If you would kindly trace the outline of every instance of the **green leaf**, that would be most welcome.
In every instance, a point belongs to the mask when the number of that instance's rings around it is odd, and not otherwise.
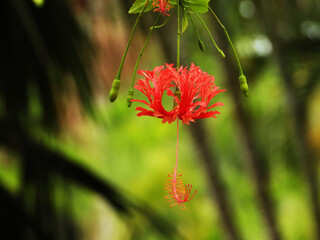
[[[148,0],[136,0],[133,4],[131,8],[129,10],[129,14],[131,14],[140,13],[143,9],[147,1]],[[147,5],[144,10],[144,12],[147,12],[151,10],[152,8],[153,10],[152,2],[154,1],[150,0],[149,1]]]
[[[188,25],[188,20],[186,15],[183,10],[183,14],[182,25],[181,34],[184,33],[184,32],[186,29]]]
[[[199,14],[200,14],[204,13],[208,11],[208,2],[209,4],[210,0],[184,0],[184,4],[186,7],[190,7],[191,9]]]

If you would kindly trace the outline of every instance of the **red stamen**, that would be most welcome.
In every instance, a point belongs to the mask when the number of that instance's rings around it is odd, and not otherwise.
[[[166,198],[169,204],[170,202],[170,207],[177,206],[181,207],[182,211],[187,209],[184,203],[189,201],[194,197],[197,192],[196,190],[190,198],[190,194],[192,189],[192,185],[184,185],[180,173],[179,175],[175,174],[175,170],[173,170],[171,175],[169,174],[168,173],[168,178],[165,184],[165,185],[164,189],[167,191],[167,195],[165,195],[165,200]]]
[[[169,0],[154,0],[153,2],[154,12],[158,11],[159,12],[163,15],[170,16],[168,13],[168,11],[174,6],[170,5]]]

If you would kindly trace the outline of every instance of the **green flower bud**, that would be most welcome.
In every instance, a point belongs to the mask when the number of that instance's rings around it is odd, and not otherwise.
[[[113,102],[117,99],[120,87],[120,79],[115,79],[113,82],[112,87],[109,94],[109,98],[111,102]]]
[[[131,89],[128,91],[127,102],[127,106],[130,107],[131,107],[134,93],[134,91],[135,90]]]
[[[199,38],[198,43],[199,47],[202,52],[206,51],[205,50],[205,47],[203,41],[202,42]]]
[[[218,49],[219,54],[224,58],[225,58],[225,56],[224,52],[220,49]]]
[[[242,92],[245,96],[246,97],[250,96],[249,95],[249,89],[247,84],[246,77],[244,75],[240,75],[239,78],[240,87]]]

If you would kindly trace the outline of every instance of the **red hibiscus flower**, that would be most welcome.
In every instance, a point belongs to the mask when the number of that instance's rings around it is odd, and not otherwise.
[[[134,101],[143,103],[150,107],[153,110],[148,110],[142,107],[138,107],[135,109],[141,112],[136,115],[141,116],[153,116],[159,118],[163,118],[163,123],[167,122],[171,123],[176,119],[177,115],[177,109],[173,109],[170,111],[165,110],[162,104],[162,96],[166,90],[168,95],[172,96],[173,94],[170,87],[174,87],[172,80],[174,76],[168,68],[164,70],[164,66],[158,66],[160,67],[155,67],[153,71],[145,71],[139,70],[137,73],[145,77],[145,79],[141,79],[137,81],[136,85],[134,87],[141,92],[148,98],[149,102],[142,100],[131,100]],[[171,66],[170,64],[166,66]]]
[[[214,115],[221,114],[217,111],[210,111],[210,109],[216,106],[221,106],[224,104],[220,102],[210,105],[210,102],[215,95],[226,90],[217,90],[219,89],[214,83],[214,77],[201,70],[192,63],[190,69],[184,68],[181,66],[178,71],[173,66],[173,64],[166,64],[166,69],[162,66],[157,67],[152,71],[138,71],[139,74],[146,78],[138,80],[135,88],[143,93],[148,98],[149,102],[142,100],[131,100],[133,101],[142,102],[148,106],[153,110],[148,110],[142,107],[138,107],[135,109],[141,112],[137,115],[139,116],[145,115],[163,118],[163,123],[167,122],[171,123],[178,117],[185,124],[189,124],[197,119],[212,117],[217,117]],[[162,104],[162,98],[165,91],[166,91],[168,96],[172,96],[174,98],[175,106],[171,111],[166,111]],[[175,96],[170,88],[175,87],[181,93],[177,96]]]
[[[180,67],[177,77],[173,79],[176,85],[180,92],[180,97],[176,97],[174,96],[176,103],[179,107],[178,117],[181,119],[184,124],[189,124],[197,119],[212,117],[216,118],[215,114],[221,114],[217,111],[207,111],[216,106],[223,106],[223,103],[219,102],[209,106],[210,102],[215,95],[226,90],[218,90],[219,88],[214,83],[214,77],[204,72],[198,67],[196,67],[192,62],[189,70],[186,68]],[[171,65],[166,67],[171,68]]]
[[[154,11],[154,12],[158,11],[159,12],[163,15],[165,15],[169,16],[168,11],[174,6],[170,5],[169,0],[153,0],[153,7],[155,8]]]

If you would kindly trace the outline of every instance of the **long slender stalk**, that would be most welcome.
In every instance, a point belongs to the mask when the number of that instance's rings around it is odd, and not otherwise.
[[[181,34],[180,17],[180,4],[181,4],[180,0],[177,0],[177,70],[179,74],[180,62],[180,50]],[[180,91],[177,85],[174,94],[174,95],[179,97],[180,95]],[[176,105],[176,102],[174,100],[173,107],[177,106]]]
[[[150,0],[147,0],[142,10],[139,14],[137,18],[130,34],[128,42],[123,56],[119,67],[117,75],[113,82],[112,87],[109,94],[109,98],[111,102],[113,102],[117,99],[121,81],[121,73],[124,62],[133,36],[133,34],[137,26],[142,14],[144,11],[149,1]]]
[[[195,14],[201,22],[205,28],[211,39],[215,47],[219,53],[224,59],[225,57],[225,55],[223,51],[219,48],[214,39],[210,31],[205,23],[198,13],[196,13],[193,9],[189,7]]]
[[[209,8],[210,12],[211,12],[217,21],[224,31],[225,34],[231,47],[236,59],[238,65],[239,73],[239,78],[240,87],[243,93],[247,98],[249,94],[249,89],[247,83],[247,81],[242,69],[241,64],[232,41],[225,27],[221,22],[217,16],[214,12],[210,6]]]
[[[177,69],[179,69],[180,65],[180,43],[181,35],[180,18],[180,0],[177,0]]]
[[[240,62],[240,61],[237,54],[232,41],[225,27],[221,22],[217,16],[211,8],[209,7],[210,12],[211,12],[217,21],[224,31],[225,34],[231,47],[236,59],[238,66],[240,74],[240,75],[244,75],[243,72]]]
[[[180,46],[181,36],[180,17],[180,0],[177,0],[177,69],[179,72],[180,62]],[[176,159],[174,172],[173,179],[173,192],[175,196],[176,200],[179,200],[179,196],[177,194],[176,184],[177,174],[178,159],[179,145],[179,119],[177,116],[177,138]],[[179,92],[179,91],[178,87],[176,87],[175,94],[176,96]]]
[[[205,49],[203,42],[200,38],[199,32],[198,31],[196,27],[192,18],[188,12],[186,11],[187,14],[189,19],[190,19],[192,25],[196,34],[197,39],[199,47],[201,51],[204,51]]]
[[[167,21],[168,22],[172,15],[169,15],[165,21],[161,24],[156,26],[151,27],[150,29],[151,31],[151,28],[157,29],[162,27],[166,25]],[[172,14],[174,13],[176,9],[174,7]]]
[[[117,77],[115,78],[120,79],[122,69],[124,61],[126,57],[128,50],[129,47],[132,40],[133,35],[137,26],[139,21],[140,21],[141,16],[145,9],[149,1],[150,0],[147,0],[145,5],[143,9],[139,14],[135,22],[131,32],[129,38],[125,51],[120,64],[117,75]]]
[[[181,37],[180,18],[180,0],[177,0],[177,68],[179,72],[180,62],[180,45]],[[179,120],[177,117],[177,147],[176,160],[174,174],[173,180],[174,182],[173,186],[175,187],[176,184],[175,184],[177,172],[178,158],[178,153],[179,135]],[[179,90],[178,87],[176,87],[175,95],[176,94],[180,91]],[[174,194],[176,194],[176,192],[174,188]]]
[[[128,92],[127,103],[128,107],[130,107],[132,103],[131,101],[133,98],[134,91],[133,87],[136,73],[137,71],[138,65],[145,49],[148,43],[153,31],[154,30],[157,23],[160,17],[160,14],[159,14],[156,19],[152,27],[150,28],[149,33],[145,42],[142,49],[141,50],[136,62],[135,67],[133,72],[132,83],[131,81],[131,86]]]
[[[176,159],[174,172],[173,179],[173,192],[175,196],[176,199],[179,200],[180,200],[178,195],[177,194],[176,186],[177,170],[178,165],[179,149],[179,118],[177,118],[177,136],[176,153]]]

